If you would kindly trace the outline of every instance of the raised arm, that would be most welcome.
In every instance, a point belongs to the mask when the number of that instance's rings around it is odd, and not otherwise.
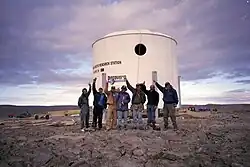
[[[140,84],[141,89],[147,96],[149,92],[146,88],[146,87],[145,83],[141,83],[143,84]]]
[[[89,82],[89,89],[87,93],[87,96],[89,96],[91,92],[91,84]]]
[[[126,84],[128,89],[133,93],[137,90],[133,87],[131,85],[127,79],[126,80]]]
[[[96,79],[97,81],[96,77],[93,81],[92,89],[93,91],[94,96],[97,92],[96,87]]]
[[[163,87],[157,82],[155,82],[156,87],[163,93],[164,91],[164,87]]]
[[[104,91],[108,96],[110,92],[108,90],[108,83],[107,81],[104,89]]]

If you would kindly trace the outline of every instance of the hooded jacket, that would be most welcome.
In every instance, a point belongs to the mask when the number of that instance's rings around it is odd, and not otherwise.
[[[128,111],[128,105],[131,99],[129,94],[126,92],[122,92],[122,91],[118,93],[117,102],[117,110],[120,111]]]
[[[163,93],[163,98],[164,104],[175,104],[177,105],[179,101],[178,98],[177,91],[171,86],[173,85],[169,85],[172,87],[170,89],[166,89],[166,88],[161,86],[160,84],[156,82],[156,85],[159,90]]]
[[[93,87],[92,85],[94,99],[93,103],[94,107],[97,107],[105,109],[107,108],[107,98],[105,94],[103,93],[101,93],[96,90],[96,85],[94,81],[93,83]],[[100,105],[99,102],[100,101],[102,94],[104,98],[103,99],[103,106]]]
[[[89,87],[89,89],[87,93],[86,94],[82,93],[78,100],[78,107],[80,108],[84,105],[90,106],[89,105],[89,96],[91,92],[91,87]]]

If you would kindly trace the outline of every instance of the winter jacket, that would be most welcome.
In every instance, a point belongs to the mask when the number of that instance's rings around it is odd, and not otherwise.
[[[107,108],[107,96],[103,93],[101,93],[96,90],[96,85],[94,81],[93,83],[93,87],[92,85],[94,99],[93,103],[94,107],[97,107],[105,109]],[[100,105],[100,101],[102,94],[104,98],[103,99],[103,105]]]
[[[144,92],[142,91],[137,92],[137,90],[131,86],[131,84],[127,81],[126,80],[127,87],[132,93],[133,94],[132,97],[132,105],[135,104],[144,104],[146,101],[146,97]],[[140,102],[139,103],[135,103],[135,96],[139,96],[140,100]]]
[[[163,87],[159,84],[156,82],[156,86],[163,94],[163,100],[165,104],[175,104],[177,105],[179,100],[178,99],[177,91],[171,86],[171,89],[167,89]]]
[[[140,84],[142,91],[147,95],[147,99],[148,99],[147,105],[151,105],[158,106],[159,100],[159,93],[157,91],[153,90],[154,91],[148,90],[147,90],[145,85],[144,84]]]
[[[118,93],[117,104],[117,111],[128,111],[128,105],[131,99],[130,100],[130,95],[126,92],[120,92]]]
[[[118,92],[116,92],[108,91],[108,84],[107,82],[104,90],[104,91],[107,96],[107,104],[110,105],[114,105],[116,108],[117,102]]]
[[[91,87],[89,87],[89,89],[87,93],[85,94],[81,93],[83,94],[79,97],[78,102],[78,107],[80,108],[84,105],[90,106],[89,105],[89,96],[91,92]]]

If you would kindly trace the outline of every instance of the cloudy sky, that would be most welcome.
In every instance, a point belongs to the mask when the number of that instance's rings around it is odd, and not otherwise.
[[[218,103],[250,103],[250,1],[244,0],[122,0],[118,1],[112,0],[0,0],[0,104],[34,105],[75,104],[82,88],[91,80],[92,62],[91,44],[96,39],[114,31],[133,29],[147,29],[168,34],[176,38],[179,42],[177,49],[180,74],[182,78],[182,102],[195,104]]]

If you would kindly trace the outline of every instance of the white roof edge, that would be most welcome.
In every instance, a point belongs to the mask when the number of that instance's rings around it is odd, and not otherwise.
[[[168,37],[171,37],[167,35],[162,33],[150,31],[151,30],[142,29],[140,30],[133,30],[119,31],[111,33],[108,34],[103,37],[107,37],[117,35],[131,34],[138,33],[142,33],[142,34],[144,33],[156,35],[160,35]]]
[[[150,30],[143,29],[141,30],[133,30],[119,31],[111,33],[108,34],[101,38],[100,38],[93,42],[92,46],[92,48],[94,44],[100,40],[110,37],[122,35],[137,34],[155,35],[156,35],[172,39],[177,45],[177,41],[172,37],[168,35],[162,33],[150,31]]]

